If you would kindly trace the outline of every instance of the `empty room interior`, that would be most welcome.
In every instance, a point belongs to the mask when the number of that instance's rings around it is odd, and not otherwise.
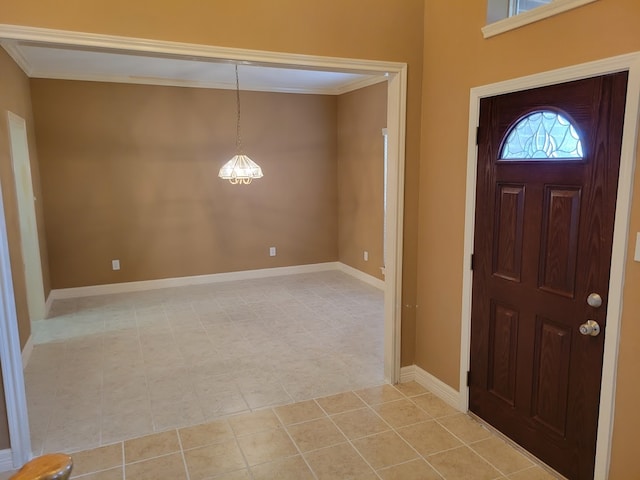
[[[386,124],[386,83],[383,76],[339,95],[315,93],[304,84],[293,88],[306,93],[281,93],[288,88],[274,83],[239,92],[242,118],[238,132],[239,106],[233,80],[227,89],[36,78],[29,83],[35,135],[33,174],[42,191],[40,206],[44,224],[43,269],[50,299],[46,318],[32,321],[26,363],[25,378],[33,452],[73,451],[216,418],[384,383],[383,354],[384,128]],[[243,186],[218,178],[218,170],[239,148],[259,161],[265,176]],[[233,77],[234,63],[218,66],[227,77],[204,79],[219,84]],[[118,293],[106,294],[99,286],[116,284]],[[247,272],[242,279],[224,277],[228,273]],[[178,287],[152,281],[176,279]],[[183,65],[170,65],[179,75]]]

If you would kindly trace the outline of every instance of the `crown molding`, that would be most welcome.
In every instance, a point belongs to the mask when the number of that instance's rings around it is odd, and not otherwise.
[[[18,47],[16,42],[0,40],[0,44],[27,76],[31,78],[33,75],[33,69],[31,65],[28,61],[22,54],[22,53]]]
[[[114,75],[69,75],[62,72],[37,71],[20,52],[17,42],[30,42],[47,45],[94,48],[98,50],[126,52],[138,52],[165,58],[185,57],[196,60],[215,60],[219,62],[239,63],[245,65],[279,67],[363,74],[371,77],[360,79],[336,88],[271,88],[249,87],[244,90],[267,91],[286,93],[304,93],[338,95],[387,80],[389,74],[398,73],[407,65],[403,63],[333,57],[326,57],[288,53],[282,53],[176,42],[80,32],[74,32],[34,27],[0,24],[0,43],[27,75],[33,78],[44,78],[158,85],[185,87],[233,89],[233,84],[211,82],[179,81],[161,78]]]

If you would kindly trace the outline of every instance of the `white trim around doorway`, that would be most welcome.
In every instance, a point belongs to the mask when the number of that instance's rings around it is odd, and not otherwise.
[[[16,190],[17,210],[23,261],[28,312],[31,321],[44,319],[46,312],[44,287],[39,240],[37,233],[37,225],[31,165],[26,123],[24,119],[11,111],[7,111],[13,174]]]
[[[50,45],[87,46],[107,49],[138,52],[160,56],[186,56],[192,59],[235,61],[257,65],[307,68],[378,75],[387,81],[388,175],[385,244],[388,255],[384,283],[385,314],[384,327],[384,373],[386,382],[397,383],[400,379],[400,346],[401,318],[402,260],[404,195],[405,135],[406,117],[407,63],[317,56],[240,49],[107,35],[0,24],[0,40],[20,40],[45,43]],[[10,416],[14,406],[19,403],[26,409],[25,399],[6,392],[7,409]],[[10,352],[16,363],[20,358],[20,350],[16,347]],[[8,329],[7,321],[0,321],[0,335]],[[25,450],[29,447],[28,443],[19,447]]]
[[[466,384],[467,373],[470,363],[470,344],[472,277],[470,262],[474,240],[477,161],[476,133],[479,120],[479,106],[482,98],[622,71],[629,72],[615,219],[607,315],[607,334],[605,340],[594,478],[601,479],[608,478],[613,427],[617,368],[626,256],[629,237],[629,226],[633,187],[634,171],[636,160],[638,118],[640,114],[640,52],[619,56],[488,85],[472,88],[470,93],[465,215],[464,258],[461,330],[460,403],[467,412],[469,403],[469,390]]]
[[[0,365],[2,373],[10,443],[11,448],[0,451],[0,469],[19,468],[31,458],[31,447],[22,358],[21,352],[12,276],[11,275],[10,258],[2,193],[0,189]],[[11,453],[11,463],[7,458]]]

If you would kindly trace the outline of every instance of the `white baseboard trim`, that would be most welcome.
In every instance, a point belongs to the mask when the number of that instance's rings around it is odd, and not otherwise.
[[[14,470],[12,449],[5,449],[0,451],[0,472],[5,472]]]
[[[335,270],[342,270],[340,262],[327,262],[324,263],[262,269],[193,276],[140,281],[59,289],[55,289],[50,292],[49,299],[55,300],[121,293],[125,293],[184,286],[253,279],[287,275]]]
[[[128,282],[113,284],[98,285],[51,290],[47,300],[47,316],[53,301],[59,299],[67,299],[110,294],[135,292],[158,289],[232,281],[246,280],[296,274],[336,270],[341,271],[379,289],[384,289],[384,281],[339,262],[328,262],[324,263],[251,270],[194,276],[180,277],[142,281]]]
[[[416,365],[406,366],[401,368],[400,382],[405,383],[411,381],[415,381],[427,389],[432,393],[459,411],[465,411],[464,404],[461,398],[461,394],[450,386],[440,380]]]
[[[373,276],[343,263],[337,261],[338,269],[341,271],[354,277],[363,282],[373,286],[381,290],[384,290],[385,284],[384,280],[379,279]]]
[[[23,370],[26,369],[28,363],[33,350],[34,345],[33,342],[33,335],[30,335],[22,350],[22,358]]]

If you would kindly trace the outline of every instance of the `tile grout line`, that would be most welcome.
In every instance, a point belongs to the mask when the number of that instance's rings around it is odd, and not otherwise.
[[[200,318],[193,307],[192,301],[187,298],[187,302],[182,305],[187,306],[184,310],[172,311],[170,312],[173,317],[186,315],[188,317],[192,315],[197,321],[199,326],[208,338],[208,335]],[[193,380],[193,376],[189,371],[189,385],[194,395],[197,407],[202,419],[201,423],[207,421],[202,404],[197,392]],[[165,313],[173,338],[174,344],[177,344],[176,335],[179,331],[179,326],[172,322],[165,306]],[[191,363],[184,354],[183,350],[178,346],[178,350],[186,369],[190,367]]]
[[[142,341],[140,331],[140,325],[138,322],[138,311],[136,308],[136,333],[142,361],[142,371],[144,375],[148,410],[151,421],[151,429],[152,433],[157,433],[156,424],[153,413],[151,394],[151,389],[150,387],[151,383],[148,376],[147,364],[142,346]],[[159,302],[159,308],[162,316],[166,317],[164,306],[164,302]],[[157,325],[153,326],[157,328]]]
[[[311,466],[298,445],[293,438],[288,430],[287,425],[285,425],[281,417],[280,417],[274,407],[273,412],[279,420],[281,424],[283,429],[294,446],[298,452],[298,453],[311,473],[315,480],[319,480],[317,475]],[[316,405],[318,403],[313,400]]]
[[[126,480],[126,463],[125,454],[124,441],[122,441],[121,444],[121,449],[122,469],[122,476],[123,480]]]
[[[536,465],[534,464],[524,468],[510,473],[506,473],[491,461],[475,449],[473,448],[472,443],[466,443],[466,447],[468,448],[477,455],[498,471],[502,476],[507,477],[511,475],[515,474],[528,469]],[[473,443],[479,443],[487,439],[483,439]],[[496,438],[492,436],[488,438]],[[515,449],[513,450],[518,452]]]
[[[182,439],[178,428],[175,429],[178,442],[181,456],[185,472],[186,478],[186,480],[190,480],[190,474],[186,460],[184,448],[182,443]]]
[[[231,424],[229,422],[229,427],[232,433],[236,448],[237,448],[241,455],[245,465],[246,470],[251,478],[254,479],[254,476],[244,451],[243,451],[238,440],[238,435]],[[215,476],[220,476],[229,473],[233,472],[227,472],[220,475]]]
[[[105,384],[104,380],[105,374],[105,345],[106,339],[104,333],[105,328],[107,319],[103,318],[103,331],[101,334],[101,340],[100,344],[101,348],[101,359],[100,382],[100,393],[99,416],[99,421],[98,425],[99,429],[99,437],[98,442],[99,446],[103,446],[103,433],[104,405],[104,400]]]

